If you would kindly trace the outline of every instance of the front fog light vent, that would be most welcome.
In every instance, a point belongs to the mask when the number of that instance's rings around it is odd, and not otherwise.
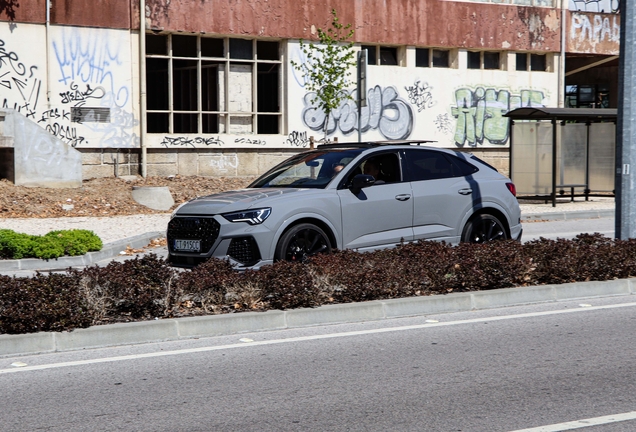
[[[232,239],[229,246],[227,254],[235,260],[245,265],[251,265],[257,262],[261,259],[260,253],[256,242],[253,237],[242,237]]]

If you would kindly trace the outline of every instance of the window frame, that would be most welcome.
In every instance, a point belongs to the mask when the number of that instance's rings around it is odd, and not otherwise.
[[[168,65],[167,78],[167,89],[168,105],[166,109],[150,109],[146,101],[146,123],[147,133],[170,134],[240,134],[259,135],[259,116],[276,116],[277,134],[284,134],[284,88],[283,81],[284,69],[283,48],[280,40],[228,37],[213,37],[205,35],[146,32],[145,37],[163,36],[167,46],[165,54],[146,53],[144,61],[151,59],[159,59],[166,60]],[[196,110],[175,109],[175,62],[188,61],[196,62],[196,101],[189,101],[196,104]],[[240,111],[230,109],[230,102],[232,83],[231,66],[238,64],[249,65],[252,92],[249,110]],[[278,111],[258,111],[259,90],[258,86],[260,65],[270,65],[270,67],[278,67],[277,87]],[[203,92],[203,70],[206,66],[215,63],[223,66],[223,77],[218,79],[223,85],[218,85],[217,110],[203,109],[205,96]],[[196,56],[175,56],[173,38],[187,36],[196,37]],[[234,38],[251,42],[251,58],[232,57],[230,45]],[[278,42],[278,59],[258,59],[258,42]],[[202,39],[211,39],[222,40],[223,56],[205,56],[202,52]],[[188,115],[196,116],[196,131],[189,132],[175,131],[175,116]],[[149,122],[147,117],[154,114],[168,115],[168,127],[166,131],[148,131]],[[235,130],[232,121],[238,118],[250,118],[250,131]],[[217,131],[204,131],[205,116],[217,115]],[[142,78],[147,80],[149,71],[146,67],[146,76]]]
[[[548,54],[546,53],[540,54],[542,53],[517,52],[515,55],[515,71],[540,72],[550,72],[549,59]],[[544,69],[534,69],[532,59],[538,57],[543,57]],[[519,62],[520,56],[525,56],[525,68],[519,68]]]
[[[368,51],[368,66],[395,66],[400,67],[404,66],[404,51],[405,47],[401,46],[389,45],[362,44],[360,46],[360,50],[367,49]],[[382,63],[382,50],[394,50],[395,54],[396,63],[392,64]],[[372,63],[372,59],[374,60]]]
[[[435,48],[427,47],[416,47],[415,50],[416,64],[414,66],[424,68],[451,68],[452,62],[451,53],[450,49]],[[447,61],[445,66],[434,65],[435,53],[437,52],[442,52],[446,53],[447,57]],[[427,58],[426,65],[418,65],[417,62],[418,53],[423,51],[427,51]]]
[[[484,51],[468,50],[466,55],[467,55],[466,61],[467,69],[474,70],[504,70],[502,66],[503,65],[502,60],[504,56],[502,55],[502,51]],[[485,67],[486,63],[485,57],[486,53],[498,54],[498,66],[495,68]],[[479,53],[479,68],[475,67],[471,67],[469,58],[471,54]]]

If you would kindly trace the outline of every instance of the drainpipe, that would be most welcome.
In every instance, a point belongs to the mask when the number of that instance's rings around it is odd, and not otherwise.
[[[561,0],[561,37],[560,56],[558,78],[558,107],[563,108],[565,103],[564,98],[565,100],[565,70],[566,32],[566,7],[567,3],[566,0]]]
[[[45,69],[47,84],[47,93],[46,91],[47,99],[47,110],[51,110],[51,103],[50,98],[51,90],[50,67],[50,47],[49,47],[51,39],[50,36],[50,11],[51,5],[50,0],[46,0],[46,25],[45,23],[46,31],[45,29],[46,35],[45,34],[46,44],[46,71]]]
[[[145,0],[140,0],[140,20],[139,43],[139,65],[140,75],[139,79],[140,91],[140,117],[139,121],[140,133],[140,144],[141,174],[143,178],[147,178],[147,162],[146,139],[146,70],[145,57],[146,53],[145,34],[146,21],[145,16]]]

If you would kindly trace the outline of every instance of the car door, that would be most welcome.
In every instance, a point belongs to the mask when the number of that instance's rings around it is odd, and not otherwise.
[[[479,193],[476,183],[469,174],[478,170],[477,168],[463,161],[456,162],[453,157],[439,151],[422,149],[407,149],[405,153],[405,159],[409,174],[413,196],[414,206],[413,224],[414,240],[425,239],[447,240],[453,242],[458,241],[463,229],[462,222],[466,214],[471,211],[474,199]]]
[[[374,185],[363,188],[356,195],[347,187],[342,187],[337,191],[341,201],[342,227],[342,243],[345,248],[362,250],[388,247],[396,245],[403,241],[411,241],[413,237],[412,225],[413,221],[413,202],[410,184],[403,180],[400,158],[397,152],[371,155],[377,161],[381,163],[381,177]],[[370,158],[366,159],[350,169],[347,177],[349,181],[355,174],[361,173],[365,164]]]

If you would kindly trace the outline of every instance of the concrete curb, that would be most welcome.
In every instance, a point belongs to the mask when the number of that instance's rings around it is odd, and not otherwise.
[[[146,343],[204,337],[342,323],[347,323],[443,313],[458,312],[528,304],[552,302],[598,297],[621,296],[636,294],[636,279],[626,279],[500,289],[494,290],[410,298],[322,306],[314,309],[301,309],[282,311],[252,312],[105,325],[57,333],[45,332],[20,335],[0,335],[0,357],[76,350],[121,345]]]
[[[96,252],[90,252],[84,255],[71,257],[66,256],[50,260],[45,260],[34,258],[30,258],[14,260],[0,260],[0,273],[21,270],[34,270],[43,271],[65,269],[69,267],[84,266],[91,265],[103,260],[116,257],[128,246],[132,248],[140,248],[148,245],[153,239],[165,237],[165,233],[156,231],[147,233],[105,244],[101,250]]]
[[[522,212],[521,219],[523,221],[528,221],[540,220],[549,221],[583,219],[591,219],[607,217],[615,217],[615,209],[607,209],[605,210],[589,210],[554,212],[528,213],[524,214]]]

